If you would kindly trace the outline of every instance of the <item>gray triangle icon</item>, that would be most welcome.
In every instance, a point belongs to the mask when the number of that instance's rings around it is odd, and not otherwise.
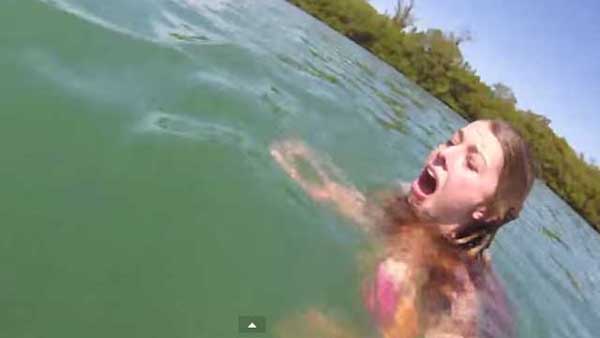
[[[253,323],[255,322],[251,322],[248,326],[249,329],[255,329],[258,327]]]

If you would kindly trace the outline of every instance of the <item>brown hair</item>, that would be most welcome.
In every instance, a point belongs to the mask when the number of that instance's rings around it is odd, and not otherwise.
[[[489,247],[496,233],[501,226],[517,218],[532,187],[534,180],[534,163],[528,146],[519,133],[505,121],[499,120],[491,120],[490,125],[492,132],[500,143],[503,150],[504,161],[495,193],[488,201],[488,218],[493,220],[488,222],[473,222],[458,229],[455,234],[457,244],[468,250],[471,255],[480,257],[484,250]]]

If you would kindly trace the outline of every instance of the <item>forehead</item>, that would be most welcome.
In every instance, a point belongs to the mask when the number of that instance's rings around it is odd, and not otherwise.
[[[489,165],[499,170],[502,168],[504,159],[502,146],[492,131],[490,123],[487,121],[477,121],[469,124],[465,127],[461,128],[465,143],[475,145],[480,153],[485,157]]]

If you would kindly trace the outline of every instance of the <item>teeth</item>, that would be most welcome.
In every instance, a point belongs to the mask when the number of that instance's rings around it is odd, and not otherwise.
[[[430,167],[427,167],[427,171],[431,177],[433,177],[435,180],[435,176],[433,172]]]

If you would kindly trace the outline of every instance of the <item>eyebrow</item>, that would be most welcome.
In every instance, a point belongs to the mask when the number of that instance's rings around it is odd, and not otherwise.
[[[480,150],[480,149],[476,144],[469,147],[469,150],[477,154],[483,159],[485,166],[485,167],[489,167],[488,162],[486,154]]]

